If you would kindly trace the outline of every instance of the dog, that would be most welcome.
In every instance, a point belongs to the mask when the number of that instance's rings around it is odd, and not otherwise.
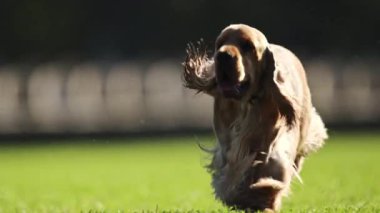
[[[328,136],[324,124],[312,104],[311,96],[303,66],[298,58],[289,50],[281,46],[269,43],[263,33],[256,29],[244,24],[233,24],[222,30],[215,43],[215,51],[212,58],[208,58],[207,49],[201,42],[197,45],[189,44],[187,51],[187,56],[184,63],[183,81],[185,87],[210,95],[214,98],[214,109],[213,126],[217,141],[216,147],[212,152],[212,161],[208,167],[212,177],[212,184],[216,197],[228,206],[238,209],[249,211],[263,210],[276,211],[280,209],[282,199],[289,191],[291,180],[295,177],[301,181],[299,174],[305,157],[322,147]]]

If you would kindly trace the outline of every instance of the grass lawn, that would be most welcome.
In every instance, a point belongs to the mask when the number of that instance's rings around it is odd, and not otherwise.
[[[203,167],[208,161],[208,156],[197,147],[197,142],[211,146],[213,137],[201,137],[197,139],[193,137],[126,139],[86,139],[65,141],[65,140],[45,142],[33,146],[33,141],[20,145],[0,145],[0,212],[95,212],[99,211],[114,212],[170,211],[175,212],[224,212],[228,210],[214,199],[210,185],[210,177]],[[292,188],[292,195],[284,200],[282,212],[380,212],[380,134],[351,133],[347,134],[337,133],[332,135],[324,149],[313,155],[306,161],[301,175],[305,184],[294,182]]]

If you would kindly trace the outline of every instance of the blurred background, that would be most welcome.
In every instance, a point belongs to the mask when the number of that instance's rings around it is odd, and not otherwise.
[[[222,29],[232,23],[245,23],[261,30],[270,42],[283,45],[298,55],[305,66],[315,105],[329,129],[330,139],[322,150],[308,159],[301,175],[305,185],[294,182],[291,198],[284,200],[284,212],[363,212],[379,212],[380,204],[379,166],[380,158],[380,0],[301,1],[293,0],[276,1],[238,0],[234,1],[178,0],[126,0],[122,1],[88,0],[0,0],[0,212],[220,212],[231,212],[213,197],[209,174],[203,166],[208,164],[211,157],[196,145],[209,148],[214,146],[215,139],[212,135],[212,98],[183,88],[181,76],[186,44],[203,38],[212,53],[215,39]]]
[[[33,1],[23,0],[16,1],[2,0],[0,6],[0,135],[51,134],[106,134],[110,133],[137,134],[211,131],[212,109],[212,98],[183,89],[181,79],[181,63],[185,56],[185,47],[188,42],[203,38],[212,50],[215,38],[223,28],[232,23],[244,23],[260,29],[267,37],[270,42],[280,44],[290,49],[300,57],[306,69],[314,103],[329,127],[348,129],[356,128],[375,129],[380,128],[380,18],[379,14],[380,2],[375,0],[359,1],[354,0],[309,2],[303,1],[225,1],[186,0],[138,1],[71,0],[59,1],[37,0]]]

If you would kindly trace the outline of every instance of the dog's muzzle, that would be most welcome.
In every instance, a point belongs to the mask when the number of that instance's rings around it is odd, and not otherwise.
[[[224,45],[218,50],[214,58],[215,62],[216,74],[216,78],[219,88],[225,96],[230,97],[241,97],[241,96],[245,89],[244,81],[246,80],[245,75],[244,66],[242,62],[242,57],[237,47],[232,45]]]

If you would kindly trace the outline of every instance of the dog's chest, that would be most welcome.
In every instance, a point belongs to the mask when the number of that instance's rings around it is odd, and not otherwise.
[[[270,130],[275,124],[278,117],[278,112],[273,105],[264,101],[258,105],[249,107],[244,109],[241,102],[234,100],[216,97],[214,104],[214,129],[219,141],[223,145],[228,145],[239,135],[244,135],[244,140],[255,141],[261,141],[263,136],[268,136],[267,130]]]
[[[239,102],[232,100],[221,98],[215,98],[214,107],[214,128],[219,140],[223,140],[229,139],[231,135],[233,122],[235,122],[241,111]]]

